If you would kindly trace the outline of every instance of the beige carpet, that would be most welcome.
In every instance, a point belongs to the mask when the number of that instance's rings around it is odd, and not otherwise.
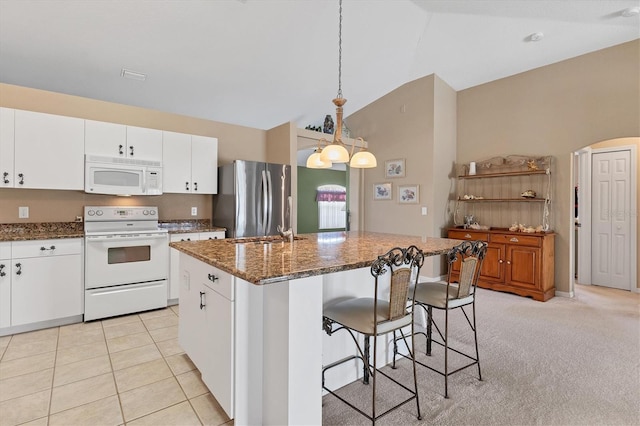
[[[640,425],[640,294],[592,286],[576,286],[576,297],[572,299],[557,297],[543,303],[513,295],[480,289],[477,301],[479,340],[483,381],[477,381],[477,369],[472,367],[449,377],[449,399],[443,398],[444,384],[442,377],[424,368],[418,370],[419,389],[422,420],[417,420],[415,402],[407,404],[379,420],[379,424],[510,425]],[[368,420],[328,394],[323,400],[323,424],[368,424]],[[339,391],[348,398],[362,401],[362,408],[370,406],[369,387],[357,382],[343,388]],[[472,335],[461,336],[464,318],[458,311],[453,318],[452,334],[457,347],[471,347]],[[406,394],[382,380],[379,406]],[[410,361],[401,360],[397,370],[390,370],[406,383],[411,383]],[[431,358],[420,356],[432,363],[442,358],[442,352],[435,352]]]

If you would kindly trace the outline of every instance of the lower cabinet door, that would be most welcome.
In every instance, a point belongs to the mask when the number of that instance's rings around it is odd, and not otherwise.
[[[504,282],[505,278],[505,270],[504,266],[505,252],[505,244],[488,244],[487,250],[480,274],[480,279],[489,281],[500,282]]]
[[[507,272],[507,281],[511,285],[522,287],[537,289],[540,287],[540,279],[541,249],[537,248],[508,245],[507,248],[507,261],[508,265]]]
[[[68,317],[82,314],[82,296],[83,292],[81,275],[82,267],[82,255],[53,256],[40,258],[17,258],[12,260],[11,325],[15,326],[37,322]]]
[[[206,358],[203,356],[204,352],[203,344],[205,313],[200,307],[201,301],[200,291],[202,286],[199,284],[190,270],[181,265],[180,272],[180,290],[179,288],[180,300],[179,333],[179,344],[200,371],[206,364]],[[181,256],[180,259],[186,259],[186,256]]]
[[[233,406],[234,384],[233,380],[234,364],[233,324],[234,312],[234,306],[233,302],[205,286],[204,287],[206,325],[202,328],[207,332],[204,340],[205,352],[208,360],[205,367],[201,372],[203,381],[230,418],[234,418]]]

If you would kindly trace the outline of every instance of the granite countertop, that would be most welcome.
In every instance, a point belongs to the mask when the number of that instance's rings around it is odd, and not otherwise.
[[[38,240],[68,238],[84,238],[84,222],[43,222],[41,223],[12,223],[0,224],[0,242]],[[161,221],[158,226],[162,229],[167,229],[170,234],[178,233],[209,232],[226,231],[226,228],[217,227],[211,225],[210,220],[206,219],[202,220],[177,220]]]
[[[423,250],[426,255],[437,255],[446,253],[450,248],[460,243],[460,240],[440,238],[426,238],[370,232],[350,231],[313,234],[300,234],[293,243],[275,239],[265,243],[258,241],[254,238],[244,239],[210,240],[170,243],[170,246],[195,258],[249,282],[260,285],[370,266],[376,257],[397,246],[404,247],[415,245]]]
[[[170,234],[202,232],[213,232],[226,231],[226,228],[214,226],[211,225],[211,220],[205,219],[195,220],[174,220],[160,221],[158,226],[162,229],[167,229]]]
[[[49,239],[72,238],[80,238],[84,237],[84,224],[81,222],[46,222],[44,223],[18,223],[0,224],[0,242],[5,241],[16,241],[39,240]]]

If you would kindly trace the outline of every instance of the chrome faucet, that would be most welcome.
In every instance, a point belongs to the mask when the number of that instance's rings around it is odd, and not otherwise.
[[[288,238],[290,243],[293,243],[294,239],[294,234],[293,229],[291,225],[292,219],[291,217],[292,213],[292,197],[288,195],[288,202],[287,211],[289,218],[289,225],[288,229],[285,229],[284,224],[284,211],[282,216],[281,225],[277,225],[277,230],[285,242]]]

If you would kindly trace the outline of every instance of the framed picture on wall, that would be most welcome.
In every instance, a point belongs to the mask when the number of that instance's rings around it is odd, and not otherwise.
[[[392,183],[375,183],[373,190],[373,200],[392,200]]]
[[[389,160],[385,161],[385,176],[388,178],[405,177],[405,159],[397,159],[395,160]]]
[[[398,185],[398,202],[401,204],[417,204],[419,201],[419,185]]]

